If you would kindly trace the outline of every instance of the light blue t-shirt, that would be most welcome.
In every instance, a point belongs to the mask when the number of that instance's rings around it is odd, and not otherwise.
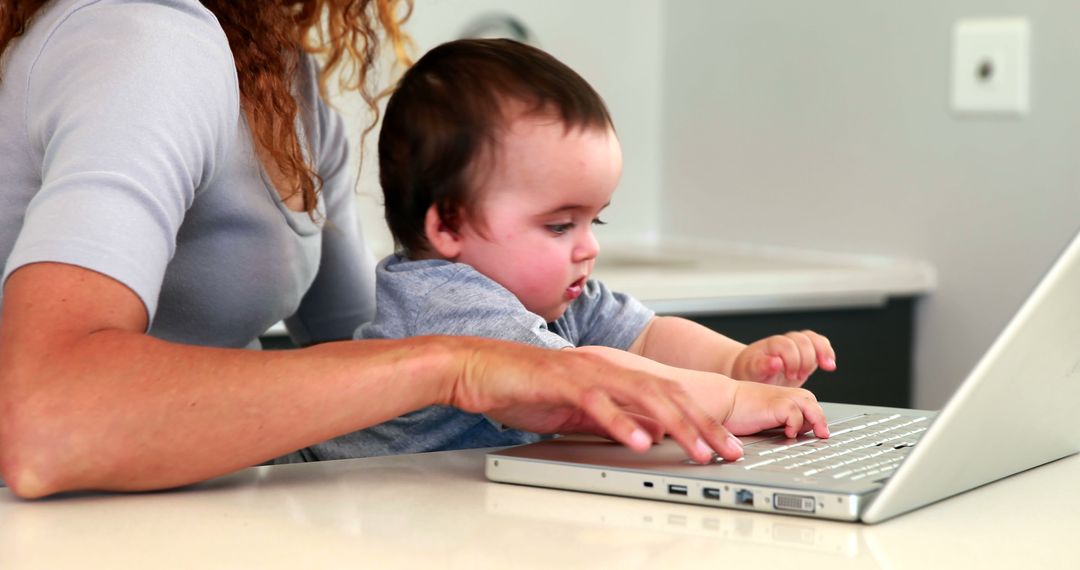
[[[519,342],[554,349],[590,345],[627,349],[642,332],[655,313],[631,297],[611,291],[599,281],[588,280],[582,293],[554,323],[545,323],[542,317],[527,310],[511,292],[468,265],[440,260],[410,260],[399,255],[392,255],[381,261],[377,269],[377,299],[375,320],[359,328],[355,337],[365,339],[391,339],[434,334],[474,336]],[[482,415],[469,413],[450,407],[431,406],[373,427],[342,436],[304,450],[305,459],[326,459],[510,445],[537,441],[541,436],[524,431],[503,429]]]
[[[6,51],[0,69],[0,253],[4,282],[13,271],[35,262],[61,262],[88,268],[119,280],[140,297],[151,319],[148,334],[174,342],[221,347],[255,347],[258,336],[283,318],[295,340],[302,344],[350,337],[357,326],[372,317],[374,298],[373,260],[364,247],[353,204],[353,178],[341,119],[319,98],[315,63],[305,56],[294,89],[301,107],[298,129],[324,185],[315,222],[306,213],[290,211],[283,204],[254,154],[250,132],[241,111],[235,64],[226,38],[214,15],[195,0],[55,0],[47,4]]]

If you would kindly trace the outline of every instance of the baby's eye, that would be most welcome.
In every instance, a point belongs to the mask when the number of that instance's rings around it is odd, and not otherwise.
[[[559,224],[549,224],[545,226],[549,231],[557,235],[561,235],[565,233],[574,227],[574,223],[561,223]]]
[[[595,218],[592,220],[592,224],[598,226],[606,225],[607,223],[599,218]]]

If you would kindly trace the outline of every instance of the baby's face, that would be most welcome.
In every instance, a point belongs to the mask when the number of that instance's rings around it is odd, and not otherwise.
[[[621,147],[611,129],[589,128],[566,131],[563,122],[550,117],[521,116],[513,121],[502,135],[490,166],[479,178],[478,202],[473,210],[483,222],[478,224],[467,219],[460,226],[461,248],[457,261],[468,264],[514,293],[526,308],[550,322],[556,320],[581,293],[586,279],[591,273],[599,248],[593,229],[600,213],[608,204],[619,180],[622,164]]]

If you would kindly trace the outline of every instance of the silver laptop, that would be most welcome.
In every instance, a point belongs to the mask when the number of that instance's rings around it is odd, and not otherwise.
[[[832,437],[821,441],[809,433],[792,440],[770,431],[744,439],[744,459],[700,466],[687,460],[685,453],[669,438],[642,455],[600,438],[564,437],[487,453],[486,476],[494,481],[756,511],[875,523],[996,480],[1080,451],[1080,284],[1080,238],[1074,238],[941,412],[824,403]]]

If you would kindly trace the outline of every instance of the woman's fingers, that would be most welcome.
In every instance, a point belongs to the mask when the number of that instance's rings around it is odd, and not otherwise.
[[[727,460],[735,460],[742,456],[742,443],[717,421],[694,404],[681,386],[671,381],[656,378],[645,373],[634,373],[634,377],[602,382],[583,390],[578,397],[580,406],[594,424],[593,429],[637,451],[644,451],[666,434],[676,441],[695,462],[704,463],[712,462],[714,453]]]
[[[693,460],[703,463],[711,461],[714,451],[725,459],[734,460],[742,456],[741,445],[721,423],[704,412],[678,383],[644,372],[618,366],[594,355],[578,352],[542,350],[509,343],[486,343],[472,339],[486,348],[502,348],[494,351],[472,351],[451,394],[450,404],[477,412],[492,412],[515,427],[532,431],[554,432],[585,429],[608,436],[637,451],[644,451],[665,433],[678,442]],[[557,417],[552,413],[555,408],[561,410]]]
[[[586,390],[582,399],[582,408],[611,438],[638,452],[644,452],[650,448],[654,439],[648,432],[625,411],[621,409],[604,391],[597,389]]]
[[[635,386],[621,384],[618,389],[626,391],[621,396],[636,408],[640,408],[642,413],[654,419],[665,428],[666,433],[680,444],[692,459],[700,463],[710,462],[714,452],[727,460],[735,460],[742,456],[742,445],[718,420],[711,417],[698,407],[680,385],[666,380],[655,380],[650,377]]]

